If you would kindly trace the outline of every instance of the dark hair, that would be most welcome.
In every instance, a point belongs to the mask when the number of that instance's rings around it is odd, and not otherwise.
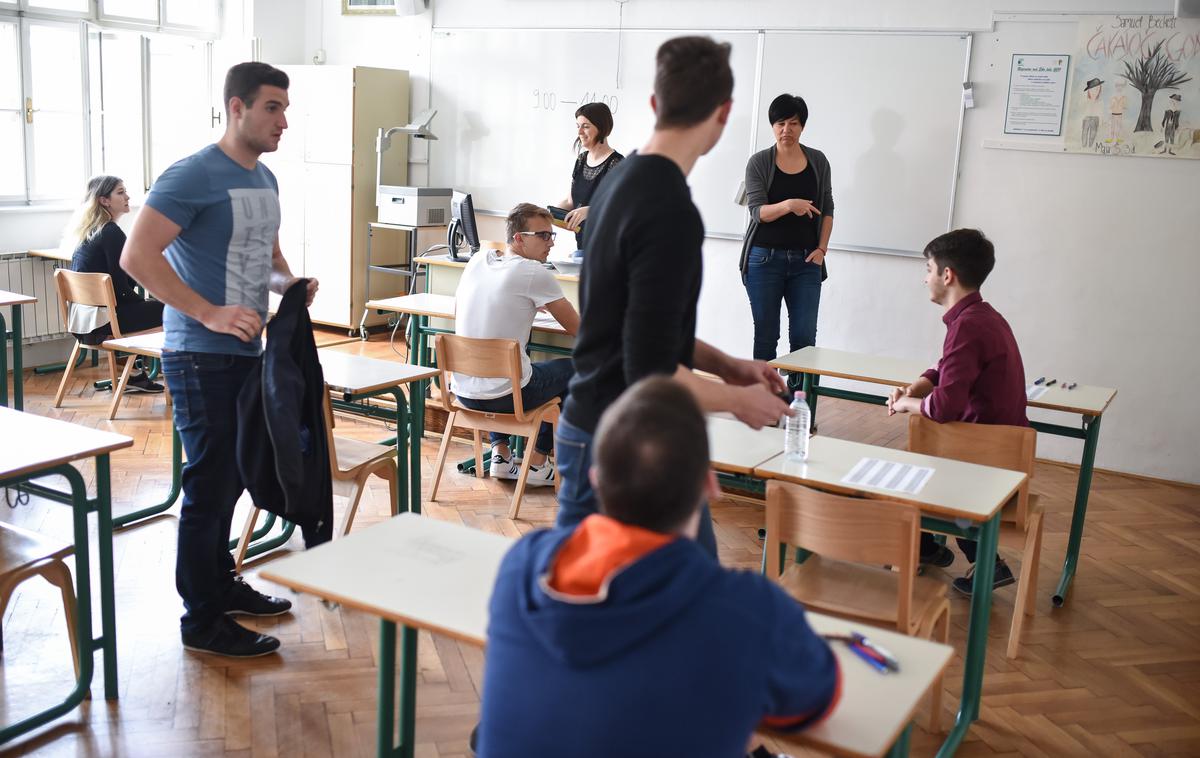
[[[778,96],[771,103],[768,110],[769,123],[773,124],[793,117],[797,117],[802,127],[806,125],[808,117],[808,106],[802,97],[785,93]]]
[[[700,505],[709,466],[709,453],[706,423],[699,406],[691,393],[676,381],[661,375],[645,378],[631,386],[602,416],[595,437],[596,490],[601,511],[620,522],[663,533],[674,532],[684,525]]]
[[[716,109],[731,99],[733,88],[733,73],[729,63],[731,47],[728,43],[719,43],[707,36],[687,36],[669,39],[658,48],[654,90],[657,106],[655,129],[692,127],[709,118]]]
[[[927,244],[924,250],[924,256],[934,261],[940,274],[948,267],[953,270],[961,284],[968,289],[976,290],[980,288],[995,265],[994,245],[978,229],[958,229],[938,236]]]
[[[518,232],[528,231],[529,222],[533,219],[541,217],[549,220],[553,218],[550,212],[545,208],[529,203],[520,203],[511,210],[506,218],[506,241],[511,244]]]
[[[613,117],[610,109],[606,104],[599,102],[592,102],[581,105],[575,112],[575,118],[582,116],[592,123],[597,128],[597,141],[603,143],[611,133],[614,125]],[[577,136],[574,149],[579,150],[581,143]]]
[[[265,85],[278,87],[285,90],[289,87],[289,78],[286,73],[268,64],[259,62],[245,62],[232,66],[226,74],[223,93],[225,108],[228,114],[231,99],[236,97],[241,100],[248,108],[252,106],[261,86]]]

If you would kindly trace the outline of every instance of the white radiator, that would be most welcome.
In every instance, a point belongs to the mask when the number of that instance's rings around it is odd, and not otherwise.
[[[0,289],[36,297],[37,303],[23,305],[23,342],[27,343],[59,338],[66,335],[60,313],[58,296],[53,277],[54,261],[30,256],[25,253],[0,254]],[[6,326],[11,329],[11,315],[5,307]]]

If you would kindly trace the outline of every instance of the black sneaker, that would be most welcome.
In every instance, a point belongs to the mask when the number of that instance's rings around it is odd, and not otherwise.
[[[144,373],[140,373],[130,378],[127,382],[125,392],[136,392],[152,394],[159,394],[165,392],[162,385],[153,381]]]
[[[1011,570],[1002,559],[997,558],[994,573],[993,589],[997,589],[1014,584],[1016,580]],[[963,577],[955,579],[952,584],[953,588],[961,594],[968,597],[972,595],[975,570],[976,566],[972,565]]]
[[[182,643],[184,648],[193,651],[238,658],[258,657],[274,653],[280,646],[279,640],[272,636],[259,633],[241,626],[229,618],[221,617],[209,628],[199,632],[182,634]]]
[[[245,615],[259,617],[267,617],[278,616],[291,611],[292,605],[290,600],[266,595],[255,590],[247,583],[242,576],[238,575],[234,579],[233,583],[227,593],[227,606],[226,615]]]
[[[921,554],[919,557],[919,562],[921,566],[931,566],[941,568],[945,568],[951,566],[954,561],[954,553],[947,547],[943,545],[937,545],[936,550],[928,554]]]

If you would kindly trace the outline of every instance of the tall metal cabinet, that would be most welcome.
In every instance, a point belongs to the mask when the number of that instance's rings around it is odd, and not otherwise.
[[[357,66],[281,66],[290,77],[288,123],[278,151],[263,156],[263,161],[278,178],[282,218],[280,236],[281,249],[295,275],[319,278],[321,288],[309,311],[313,322],[355,330],[368,298],[365,289],[367,223],[376,220],[376,129],[409,123],[409,75],[405,71]],[[408,140],[394,140],[384,157],[384,183],[404,185],[407,181]],[[368,325],[383,320],[371,314]]]

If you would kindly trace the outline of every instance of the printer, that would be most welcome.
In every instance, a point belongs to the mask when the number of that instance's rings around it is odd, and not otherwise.
[[[450,222],[450,206],[452,190],[448,188],[436,188],[387,185],[381,184],[377,186],[378,222],[412,226],[444,226]]]

